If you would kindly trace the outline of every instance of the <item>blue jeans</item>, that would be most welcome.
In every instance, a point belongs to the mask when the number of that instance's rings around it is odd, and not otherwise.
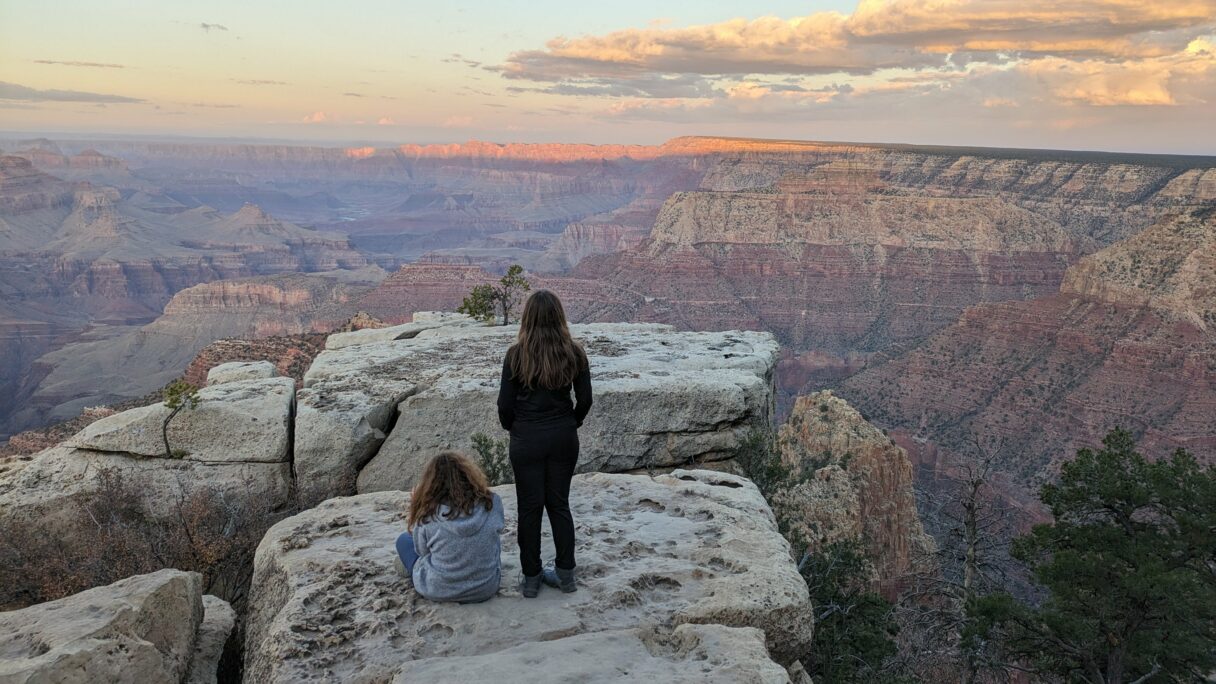
[[[419,557],[416,551],[412,536],[408,531],[401,534],[396,541],[396,548],[400,558],[407,572],[412,574],[412,570]]]

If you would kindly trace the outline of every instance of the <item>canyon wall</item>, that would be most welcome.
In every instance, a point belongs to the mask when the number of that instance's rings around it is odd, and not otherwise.
[[[875,422],[957,453],[969,454],[978,437],[997,441],[1003,466],[1026,491],[1053,477],[1060,463],[1081,447],[1096,445],[1107,431],[1117,426],[1131,431],[1149,457],[1160,457],[1177,447],[1185,447],[1206,463],[1216,458],[1216,332],[1213,303],[1216,299],[1216,224],[1212,210],[1166,219],[1136,236],[1084,258],[1067,272],[1059,292],[1027,301],[986,304],[970,308],[957,321],[910,350],[878,361],[841,384],[840,392]]]

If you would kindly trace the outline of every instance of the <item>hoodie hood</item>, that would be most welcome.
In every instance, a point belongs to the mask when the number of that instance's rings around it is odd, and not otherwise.
[[[493,504],[491,510],[486,510],[484,506],[478,504],[469,515],[457,515],[445,504],[441,504],[437,512],[437,518],[445,523],[445,527],[451,530],[456,534],[463,537],[469,537],[478,534],[490,521],[501,517],[502,503],[500,498],[497,494],[493,494]]]

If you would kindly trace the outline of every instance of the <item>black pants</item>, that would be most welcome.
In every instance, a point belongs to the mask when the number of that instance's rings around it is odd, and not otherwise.
[[[555,567],[569,569],[575,568],[575,529],[569,503],[569,491],[579,452],[577,429],[573,426],[542,427],[524,424],[515,426],[511,434],[509,453],[514,475],[518,506],[518,542],[523,573],[531,577],[541,572],[541,511],[547,512],[556,550]]]

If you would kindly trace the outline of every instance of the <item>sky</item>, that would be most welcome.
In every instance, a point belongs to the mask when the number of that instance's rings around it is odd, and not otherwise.
[[[1216,0],[733,0],[576,2],[572,1],[348,0],[341,2],[257,0],[195,2],[60,0],[49,2],[0,0],[0,131],[84,135],[192,136],[310,141],[336,144],[457,142],[473,139],[506,142],[656,143],[683,135],[1216,154]]]

